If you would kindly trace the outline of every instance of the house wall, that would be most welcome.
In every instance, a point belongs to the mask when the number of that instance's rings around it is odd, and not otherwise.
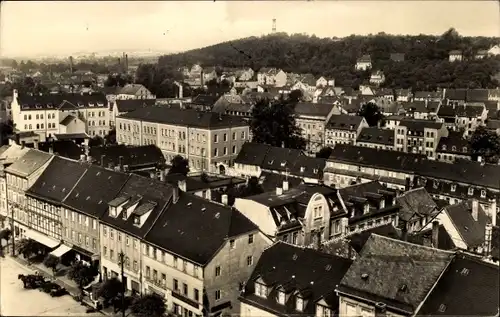
[[[266,311],[258,308],[252,305],[251,305],[241,302],[240,305],[240,313],[242,317],[278,317],[278,315],[273,314]]]
[[[272,237],[276,235],[277,227],[275,222],[271,215],[268,207],[261,204],[252,200],[243,198],[236,198],[235,200],[234,207],[238,210],[255,224],[256,224],[263,233],[267,235]]]
[[[239,163],[235,163],[233,167],[233,168],[235,175],[242,176],[242,177],[246,176],[250,176],[260,177],[260,175],[262,171],[260,167],[261,166],[252,165],[248,165]]]
[[[100,254],[99,227],[99,222],[97,218],[90,217],[82,213],[66,208],[61,208],[60,215],[62,226],[62,237],[64,241],[68,242],[67,244],[71,245],[73,244],[78,246],[93,254]]]
[[[178,256],[166,250],[159,249],[145,242],[144,245],[147,251],[143,255],[143,262],[142,266],[143,278],[143,292],[150,293],[152,287],[157,293],[164,294],[166,301],[167,310],[183,315],[202,316],[204,283],[203,278],[203,270],[201,266]],[[157,271],[156,280],[154,278],[154,271]],[[171,294],[175,292],[176,298]],[[197,292],[198,298],[195,297]]]
[[[49,203],[47,203],[31,197],[26,197],[27,206],[26,210],[28,227],[36,230],[44,234],[57,240],[62,240],[62,229],[60,213],[60,208]]]
[[[329,205],[324,195],[316,193],[311,198],[307,206],[304,219],[304,245],[317,244],[330,238],[330,210]]]
[[[307,141],[306,150],[311,153],[315,153],[319,151],[323,147],[325,143],[325,128],[327,117],[313,117],[299,116],[295,118],[296,122],[296,125],[301,128],[301,134],[303,138]]]
[[[371,62],[357,62],[354,69],[364,71],[371,68],[372,66]]]
[[[366,303],[349,298],[339,295],[339,316],[361,316],[365,317],[371,316],[375,316],[375,307]],[[383,316],[390,317],[405,317],[406,315],[399,314],[388,311]]]
[[[118,260],[118,255],[122,250],[125,255],[126,263],[124,266],[124,274],[127,278],[127,290],[132,290],[132,286],[131,281],[133,280],[140,284],[141,256],[141,244],[139,239],[129,235],[120,230],[114,229],[101,222],[99,225],[100,236],[101,264],[101,273],[104,275],[106,271],[109,278],[111,270],[119,274],[120,276],[121,269]]]
[[[282,70],[280,70],[274,77],[274,83],[275,87],[282,87],[286,85],[287,81],[287,77],[286,73]]]
[[[239,314],[240,305],[238,299],[242,285],[248,280],[254,269],[264,249],[271,245],[271,241],[260,231],[255,231],[252,233],[242,235],[234,238],[234,247],[231,249],[231,242],[227,241],[215,256],[204,269],[204,273],[206,292],[210,306],[211,307],[230,301],[233,308],[224,311],[232,314]],[[216,290],[221,292],[221,299],[216,301],[215,297]],[[221,271],[220,276],[215,276],[216,267],[220,267]]]

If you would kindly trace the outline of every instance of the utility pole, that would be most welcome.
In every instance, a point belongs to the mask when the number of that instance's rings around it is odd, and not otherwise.
[[[119,251],[121,252],[118,255],[119,259],[119,263],[121,267],[121,274],[122,290],[121,303],[122,317],[125,317],[125,290],[124,275],[124,271],[125,255],[123,251]]]

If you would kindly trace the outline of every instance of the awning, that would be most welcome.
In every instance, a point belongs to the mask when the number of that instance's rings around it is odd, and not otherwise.
[[[57,249],[53,250],[50,254],[51,254],[57,257],[60,257],[72,249],[72,248],[64,244],[61,244]]]
[[[54,248],[60,244],[60,241],[57,240],[53,238],[38,232],[30,229],[26,229],[25,235],[29,238],[38,242],[50,248]]]

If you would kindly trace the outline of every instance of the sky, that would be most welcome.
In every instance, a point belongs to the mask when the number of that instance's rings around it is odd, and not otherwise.
[[[435,1],[362,1],[316,0],[312,1],[125,1],[2,1],[0,9],[0,56],[14,57],[18,56],[59,55],[80,53],[119,51],[138,51],[175,52],[202,47],[225,41],[252,36],[260,36],[271,32],[273,18],[275,18],[278,32],[314,34],[319,37],[340,37],[355,34],[375,34],[379,32],[394,34],[442,34],[452,26],[463,36],[500,36],[500,9],[498,1],[455,1],[451,0]]]

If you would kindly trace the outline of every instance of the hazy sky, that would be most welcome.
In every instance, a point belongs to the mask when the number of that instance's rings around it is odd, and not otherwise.
[[[277,30],[290,33],[302,33],[315,34],[320,37],[345,36],[352,34],[365,34],[383,32],[397,34],[441,34],[453,26],[462,35],[500,36],[500,10],[498,1],[366,1],[317,1],[299,1],[234,1],[152,2],[140,1],[114,2],[58,1],[2,1],[0,21],[0,54],[4,56],[59,55],[80,52],[98,52],[115,50],[156,51],[180,51],[210,45],[222,41],[251,36],[259,36],[270,32],[273,18],[277,18]]]

